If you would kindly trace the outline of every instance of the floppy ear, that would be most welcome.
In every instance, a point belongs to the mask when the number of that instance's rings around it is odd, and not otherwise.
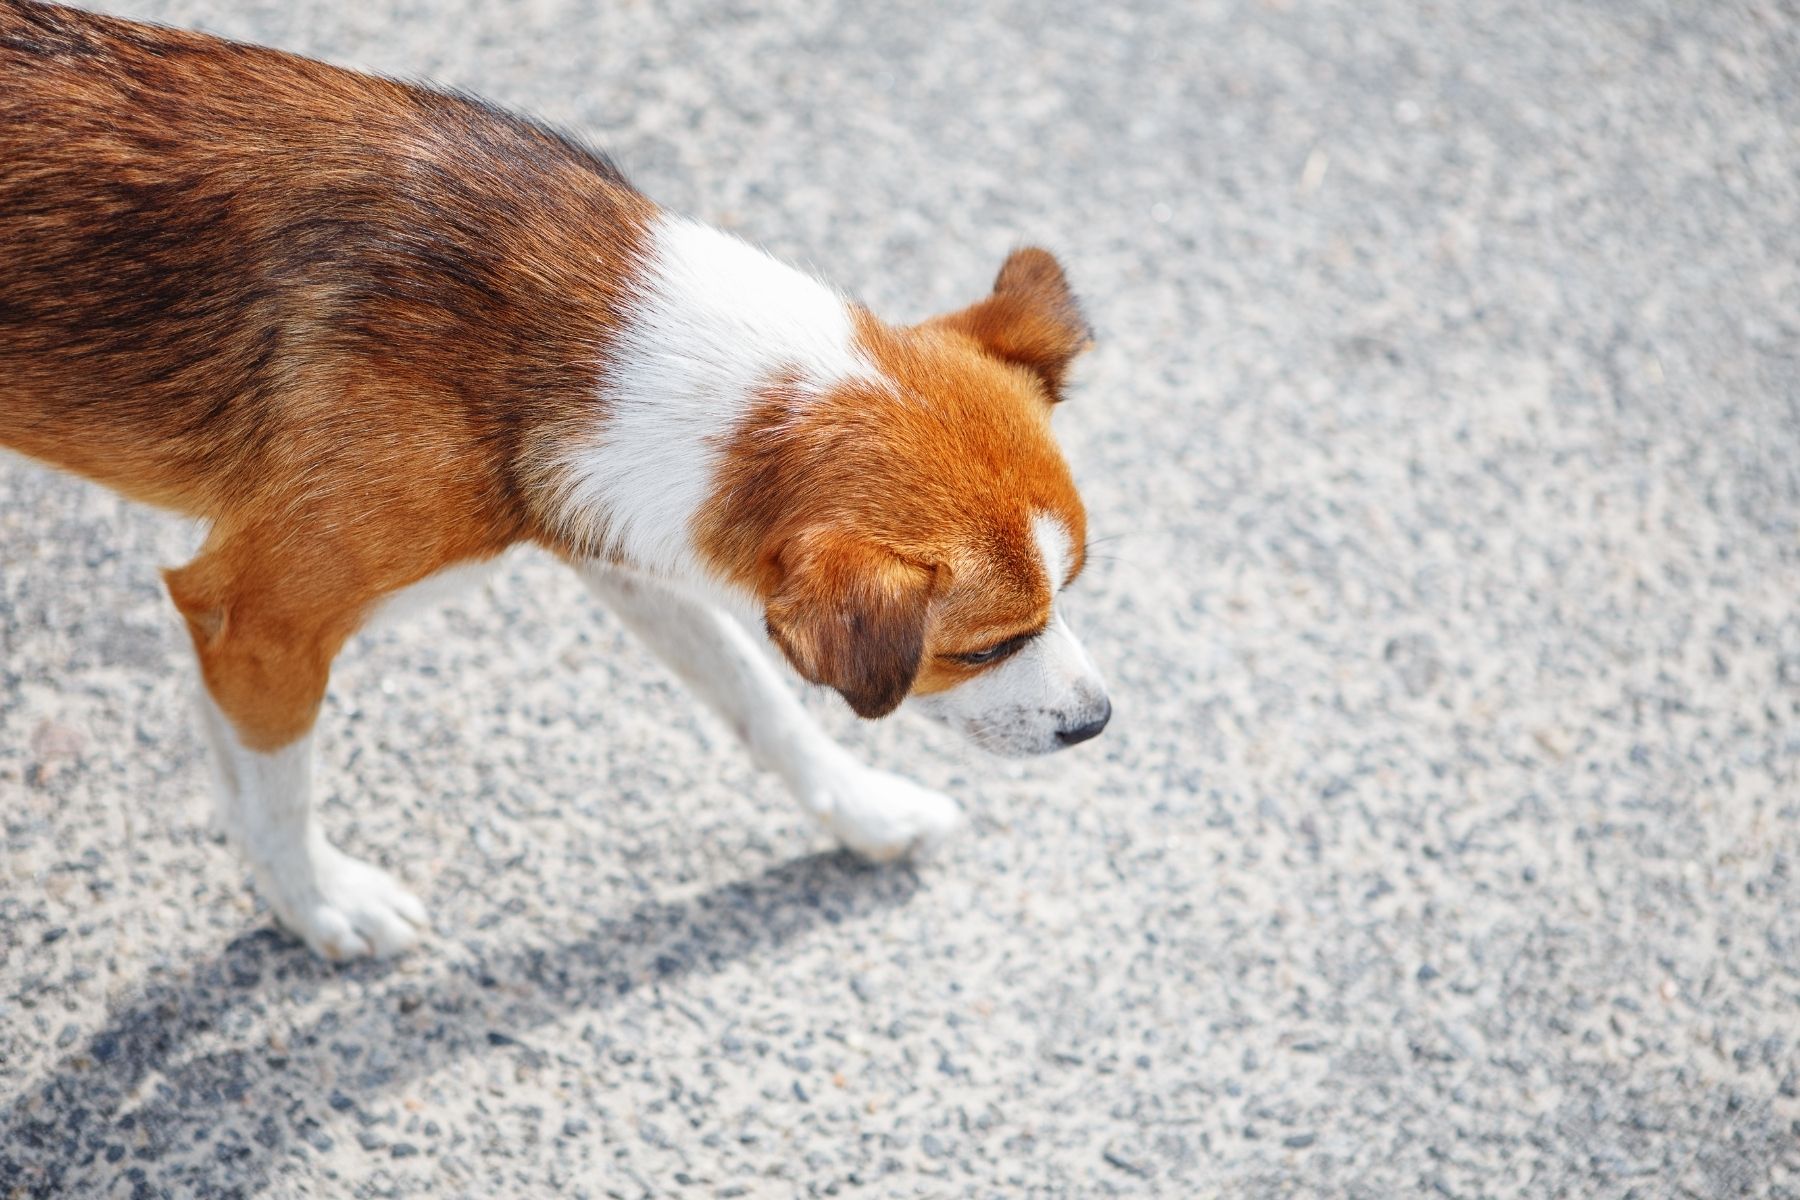
[[[1032,370],[1042,378],[1053,402],[1058,400],[1071,360],[1092,344],[1092,334],[1057,260],[1043,248],[1027,247],[1014,251],[1002,266],[990,296],[958,312],[934,319],[933,323],[952,328],[972,338],[994,356]]]
[[[837,690],[860,717],[873,718],[890,714],[908,694],[921,666],[934,571],[905,561],[877,545],[846,535],[822,532],[800,535],[784,546],[780,554],[781,582],[766,608],[766,625],[771,638],[805,679]]]

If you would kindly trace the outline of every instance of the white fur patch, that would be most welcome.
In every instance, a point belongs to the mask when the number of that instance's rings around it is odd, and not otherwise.
[[[1109,705],[1101,675],[1060,611],[1055,609],[1045,630],[1013,656],[948,691],[913,698],[910,703],[924,714],[956,729],[991,752],[1015,756],[1046,753],[1060,748],[1059,731],[1075,729],[1103,716]]]
[[[421,903],[386,872],[341,853],[325,839],[311,810],[312,733],[268,754],[243,746],[226,717],[203,688],[201,699],[203,727],[212,748],[218,812],[223,829],[249,860],[261,890],[282,923],[322,956],[336,960],[398,953],[412,946],[429,921]]]
[[[1033,520],[1034,539],[1052,594],[1061,590],[1066,583],[1074,548],[1072,535],[1066,524],[1059,518],[1049,513],[1040,513]]]
[[[457,563],[382,598],[364,623],[363,632],[371,632],[391,627],[417,614],[439,606],[463,592],[478,586],[490,577],[503,559],[504,555],[485,560]]]
[[[913,706],[934,719],[956,728],[983,747],[1003,755],[1041,754],[1060,748],[1059,731],[1080,727],[1104,715],[1109,705],[1101,675],[1059,609],[1054,607],[1046,629],[1015,655],[948,691],[912,699]],[[1034,540],[1053,595],[1064,587],[1075,549],[1072,533],[1060,518],[1041,512],[1033,521]]]
[[[619,335],[599,381],[600,414],[591,436],[560,463],[561,517],[567,531],[597,556],[615,555],[638,568],[668,577],[693,579],[701,572],[691,546],[690,524],[711,493],[717,460],[757,392],[781,376],[795,376],[802,391],[817,393],[848,377],[874,377],[877,370],[855,349],[852,316],[844,298],[813,278],[718,230],[684,218],[664,215],[654,230],[638,283],[639,303]]]
[[[750,633],[724,612],[652,579],[614,569],[593,567],[582,572],[593,592],[734,729],[760,765],[779,774],[803,805],[843,843],[868,858],[884,861],[933,847],[961,823],[960,809],[950,798],[862,764],[831,740],[789,690],[781,673]]]

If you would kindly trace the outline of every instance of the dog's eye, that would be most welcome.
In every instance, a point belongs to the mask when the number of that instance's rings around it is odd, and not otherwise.
[[[979,666],[994,663],[1012,655],[1024,646],[1034,635],[1026,634],[1013,637],[983,650],[949,656],[956,661],[968,666]]]

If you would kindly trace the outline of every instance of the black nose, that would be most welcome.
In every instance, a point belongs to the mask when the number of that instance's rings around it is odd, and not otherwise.
[[[1062,746],[1071,746],[1088,740],[1101,733],[1110,720],[1111,712],[1110,700],[1103,700],[1104,707],[1097,718],[1074,728],[1059,730],[1056,736]]]

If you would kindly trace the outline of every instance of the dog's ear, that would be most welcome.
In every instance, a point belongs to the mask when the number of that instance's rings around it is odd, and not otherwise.
[[[765,611],[769,636],[806,680],[836,689],[860,717],[873,718],[890,714],[908,694],[921,666],[935,573],[860,538],[829,532],[815,532],[794,537],[780,552],[781,580]]]
[[[951,328],[973,339],[995,357],[1028,368],[1042,378],[1051,400],[1058,402],[1071,360],[1092,345],[1092,334],[1058,261],[1049,252],[1033,246],[1014,251],[1002,266],[990,295],[965,309],[935,319],[933,324]]]

